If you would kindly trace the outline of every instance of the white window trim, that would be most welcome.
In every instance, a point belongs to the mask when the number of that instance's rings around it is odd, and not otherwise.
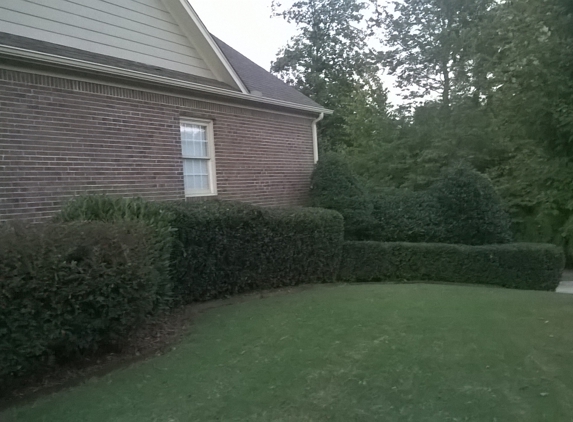
[[[180,146],[182,142],[181,129],[182,124],[201,125],[206,126],[207,140],[209,154],[209,158],[205,160],[208,162],[209,181],[210,191],[208,192],[189,192],[186,190],[184,184],[184,192],[185,198],[197,197],[216,196],[217,194],[217,183],[216,172],[215,153],[214,138],[213,123],[211,120],[207,120],[188,118],[180,118]],[[181,151],[182,161],[182,166],[185,159],[198,159],[197,157],[185,156]],[[184,171],[184,167],[182,168],[183,174],[183,179],[185,176]]]

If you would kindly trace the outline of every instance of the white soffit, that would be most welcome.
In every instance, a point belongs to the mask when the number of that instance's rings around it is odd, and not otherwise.
[[[197,14],[187,0],[161,0],[174,19],[202,57],[205,62],[218,80],[238,89],[245,94],[249,94],[249,90],[245,86],[215,42]]]

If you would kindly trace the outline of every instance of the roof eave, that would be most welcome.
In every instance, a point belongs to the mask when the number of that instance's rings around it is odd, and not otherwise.
[[[228,60],[216,44],[211,35],[195,11],[187,0],[161,0],[164,5],[171,14],[189,40],[202,54],[205,61],[210,65],[211,69],[218,79],[235,86],[244,93],[248,93],[249,91]]]
[[[315,113],[333,114],[333,111],[322,107],[317,107],[293,103],[286,101],[269,98],[207,85],[165,77],[107,65],[30,50],[10,46],[0,45],[0,55],[37,62],[46,63],[52,65],[101,73],[148,82],[152,82],[170,86],[188,89],[243,100],[259,103],[278,106]]]

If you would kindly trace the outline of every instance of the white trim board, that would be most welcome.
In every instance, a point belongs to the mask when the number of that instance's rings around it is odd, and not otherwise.
[[[308,106],[259,96],[201,84],[169,78],[161,76],[80,60],[14,47],[0,45],[0,53],[18,59],[24,59],[57,66],[74,70],[83,70],[95,72],[137,80],[158,83],[169,86],[190,89],[197,91],[209,93],[232,98],[246,100],[263,104],[267,104],[316,113],[332,114],[333,111],[320,107]],[[22,69],[17,70],[37,73],[37,71],[33,71]],[[11,66],[0,65],[0,67],[7,68]],[[68,79],[77,79],[70,76]],[[56,76],[63,77],[61,74]]]
[[[161,0],[167,9],[185,34],[199,52],[217,79],[241,90],[241,92],[247,94],[249,91],[244,84],[215,42],[195,11],[187,0]]]

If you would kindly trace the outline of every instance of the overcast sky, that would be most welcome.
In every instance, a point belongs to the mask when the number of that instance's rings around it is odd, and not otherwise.
[[[285,45],[295,31],[294,25],[290,25],[281,18],[271,18],[271,0],[190,0],[191,4],[209,31],[240,52],[267,70],[269,70],[271,64],[280,48]]]
[[[268,71],[271,63],[275,59],[278,52],[296,32],[295,25],[288,24],[285,20],[279,17],[271,17],[271,0],[188,0],[209,31]],[[398,90],[392,87],[392,78],[384,75],[383,79],[385,87],[389,90],[389,99],[394,105],[401,102],[398,95]],[[281,0],[282,6],[292,4],[294,0]]]

